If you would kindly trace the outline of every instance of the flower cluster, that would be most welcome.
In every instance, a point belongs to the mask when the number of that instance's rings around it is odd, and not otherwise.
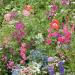
[[[32,6],[28,5],[26,5],[23,10],[23,15],[25,16],[29,16],[31,11],[32,11]]]
[[[12,20],[17,16],[17,12],[15,11],[11,11],[13,12],[9,12],[6,14],[4,16],[5,21],[8,22]]]
[[[17,29],[15,30],[17,31],[13,32],[13,36],[17,41],[20,45],[21,41],[25,35],[24,29],[25,27],[23,23],[21,22],[17,22],[15,28]]]
[[[27,59],[26,55],[27,47],[26,49],[26,45],[27,44],[23,43],[21,45],[20,51],[20,55],[22,59],[20,62],[20,64],[24,64]]]
[[[48,13],[48,18],[50,21],[50,18],[56,15],[56,11],[58,10],[58,6],[53,4],[52,6],[51,4],[51,9]]]
[[[50,44],[53,42],[57,43],[64,44],[70,43],[71,39],[71,33],[68,29],[67,26],[64,26],[62,30],[62,33],[59,32],[59,21],[57,20],[53,20],[50,24],[50,28],[52,29],[48,29],[48,36],[47,43]],[[51,31],[56,30],[53,32]],[[54,39],[55,37],[55,41]]]

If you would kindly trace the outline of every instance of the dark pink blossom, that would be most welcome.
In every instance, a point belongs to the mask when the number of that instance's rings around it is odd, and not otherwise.
[[[16,25],[16,30],[24,30],[24,24],[21,22],[17,22]]]

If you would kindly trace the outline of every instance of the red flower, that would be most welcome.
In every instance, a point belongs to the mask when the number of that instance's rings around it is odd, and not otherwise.
[[[32,10],[32,6],[30,5],[26,5],[24,8],[25,10],[30,11]]]
[[[58,30],[59,28],[59,21],[55,19],[50,23],[50,26],[53,30],[54,29]]]

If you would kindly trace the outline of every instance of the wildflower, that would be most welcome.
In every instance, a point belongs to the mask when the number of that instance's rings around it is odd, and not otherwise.
[[[52,57],[48,57],[48,62],[50,62],[54,61],[54,58]]]
[[[55,75],[54,70],[54,66],[52,65],[47,67],[49,68],[48,69],[49,75]]]
[[[30,11],[32,10],[32,6],[30,5],[26,5],[24,8],[25,10]]]
[[[7,69],[12,69],[14,66],[14,62],[11,60],[9,60],[7,64]]]
[[[26,50],[26,45],[27,44],[23,43],[21,45],[20,51],[20,55],[22,59],[21,63],[22,61],[23,63],[26,59],[27,60],[26,54],[27,48]]]
[[[51,5],[51,11],[55,11],[54,12],[58,10],[58,7],[55,5]]]
[[[9,22],[10,21],[14,19],[17,14],[17,12],[12,11],[14,12],[9,12],[6,14],[4,16],[5,21]]]
[[[65,74],[64,73],[64,65],[63,67],[64,62],[62,61],[61,60],[58,64],[59,70],[61,75]]]
[[[17,30],[13,32],[13,36],[17,41],[20,45],[21,44],[21,40],[24,38],[25,34],[24,30],[25,28],[24,24],[21,22],[17,22],[15,27],[16,29]]]
[[[11,15],[12,14],[8,13],[4,15],[4,18],[7,22],[11,21]]]
[[[24,16],[29,16],[30,15],[30,11],[28,11],[24,9],[22,13],[23,13]]]
[[[54,29],[58,30],[59,28],[59,21],[55,19],[50,23],[50,26],[53,30]]]
[[[22,12],[24,16],[29,16],[32,9],[32,6],[28,5],[26,5],[23,10],[23,12]]]
[[[17,22],[16,25],[16,30],[24,30],[24,24],[21,22]]]
[[[71,0],[61,0],[62,5],[69,5],[70,1]]]

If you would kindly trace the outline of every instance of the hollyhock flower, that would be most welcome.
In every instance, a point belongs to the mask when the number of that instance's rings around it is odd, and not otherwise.
[[[7,64],[7,69],[12,69],[14,66],[14,62],[11,60],[9,60]]]
[[[63,64],[65,63],[62,61],[61,60],[58,64],[59,70],[61,75],[63,75],[65,73]]]
[[[54,66],[48,66],[48,69],[49,75],[55,75],[54,68]]]

